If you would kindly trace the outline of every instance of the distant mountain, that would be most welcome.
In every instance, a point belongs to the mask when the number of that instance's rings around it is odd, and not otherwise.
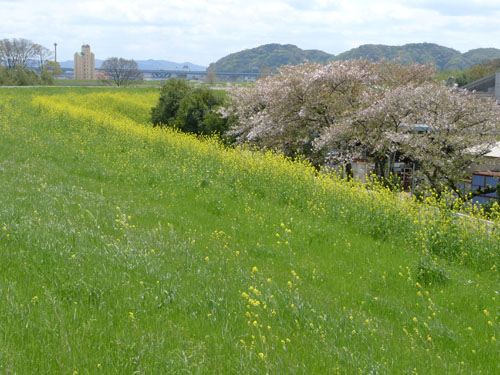
[[[268,66],[272,71],[280,66],[288,64],[295,65],[307,61],[325,63],[330,60],[344,60],[362,58],[366,58],[376,61],[383,58],[390,60],[398,59],[403,63],[407,64],[415,62],[422,63],[434,63],[439,71],[448,70],[464,69],[486,60],[500,57],[500,50],[493,48],[482,48],[469,51],[463,54],[457,50],[431,43],[414,43],[400,46],[377,45],[369,44],[361,46],[335,56],[318,50],[303,50],[293,45],[270,44],[234,53],[220,59],[209,65],[217,71],[224,72],[258,72]]]
[[[147,70],[182,70],[186,69],[193,71],[205,71],[207,67],[189,63],[191,62],[185,62],[181,63],[173,62],[165,60],[154,60],[148,59],[150,60],[136,60],[140,69]]]
[[[147,60],[135,60],[138,64],[139,69],[144,70],[186,70],[187,66],[187,70],[196,71],[205,71],[206,67],[190,63],[191,62],[178,63],[165,60],[154,60],[151,59]],[[61,68],[72,68],[74,67],[72,59],[67,61],[60,62]],[[100,68],[104,60],[96,59],[95,62],[95,66],[97,69]]]
[[[467,52],[463,54],[465,58],[466,58],[474,65],[478,63],[482,62],[486,60],[496,59],[500,58],[500,50],[495,48],[477,48],[479,49],[474,49]]]
[[[216,72],[259,72],[267,68],[274,70],[279,67],[287,64],[296,65],[307,61],[325,63],[334,56],[319,50],[303,50],[294,45],[289,44],[285,45],[277,44],[268,44],[256,48],[244,50],[240,52],[234,53],[220,59],[217,62],[210,64],[209,69],[214,67]]]
[[[340,54],[334,58],[337,60],[345,60],[359,58],[368,58],[374,61],[384,58],[388,60],[398,59],[403,63],[408,64],[413,62],[422,63],[434,63],[439,70],[454,69],[463,69],[474,65],[459,51],[446,47],[431,43],[416,43],[400,46],[374,45],[371,44],[363,45]]]

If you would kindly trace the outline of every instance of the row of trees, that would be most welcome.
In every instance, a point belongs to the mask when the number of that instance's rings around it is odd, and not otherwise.
[[[258,81],[255,86],[237,89],[231,93],[232,104],[225,114],[237,117],[239,122],[229,132],[238,142],[255,144],[261,147],[273,148],[291,157],[305,156],[316,166],[325,164],[348,165],[359,158],[373,160],[377,175],[387,178],[387,172],[391,170],[391,164],[398,160],[411,160],[416,166],[426,188],[433,188],[440,192],[445,185],[459,192],[458,185],[469,167],[490,150],[498,139],[500,110],[494,102],[481,99],[466,91],[449,88],[435,82],[435,71],[431,66],[415,64],[405,65],[384,61],[375,62],[360,60],[330,62],[326,65],[316,64],[304,64],[294,67],[288,66],[281,69],[278,74]]]
[[[54,55],[51,50],[30,40],[19,38],[21,39],[6,39],[0,40],[0,85],[23,85],[52,84],[55,76],[61,75],[62,71],[58,63],[52,60]],[[142,80],[142,74],[139,70],[137,64],[134,60],[130,60],[114,57],[105,60],[101,68],[105,72],[107,77],[104,81],[113,83],[119,86],[130,84],[132,81]],[[34,70],[38,70],[38,75]]]
[[[9,69],[23,69],[34,66],[40,69],[42,69],[47,61],[53,58],[53,54],[50,50],[43,46],[26,39],[6,39],[0,40],[0,61]]]
[[[0,85],[23,85],[52,84],[55,76],[62,72],[58,63],[51,60],[53,56],[52,52],[47,48],[30,40],[19,38],[21,39],[6,39],[0,40]],[[38,74],[33,71],[33,67],[38,70]]]

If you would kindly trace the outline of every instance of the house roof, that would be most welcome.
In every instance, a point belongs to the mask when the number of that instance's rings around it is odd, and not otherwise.
[[[461,88],[470,90],[471,91],[488,92],[488,89],[496,87],[495,86],[495,81],[496,73],[490,74],[492,75],[487,76],[463,86]]]
[[[496,158],[500,158],[500,142],[499,142],[492,148],[490,152],[485,155],[487,157]]]
[[[476,171],[471,174],[475,175],[491,177],[500,177],[500,172],[498,171]]]

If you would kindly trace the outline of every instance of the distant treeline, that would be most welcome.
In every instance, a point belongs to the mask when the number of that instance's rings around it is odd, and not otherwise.
[[[50,85],[54,83],[54,77],[62,73],[60,66],[57,62],[51,60],[54,54],[49,49],[41,45],[26,39],[17,39],[6,39],[0,40],[0,86],[15,86]]]

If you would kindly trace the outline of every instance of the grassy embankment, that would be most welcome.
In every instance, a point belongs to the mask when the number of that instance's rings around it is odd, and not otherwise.
[[[481,221],[459,221],[449,212],[425,208],[385,192],[367,193],[363,187],[316,175],[312,169],[270,154],[255,154],[240,150],[227,150],[210,140],[201,142],[193,137],[153,128],[146,121],[159,93],[152,89],[119,89],[54,88],[48,89],[0,90],[0,373],[66,374],[255,373],[352,373],[500,374],[499,242],[497,225],[488,230]]]
[[[55,86],[68,87],[86,87],[90,86],[103,87],[116,87],[109,83],[97,80],[84,80],[62,79],[56,79],[54,83]],[[205,86],[217,89],[225,89],[229,86],[250,86],[254,84],[253,82],[218,82],[211,86],[206,83],[202,81],[195,81],[193,80],[188,82],[194,86]],[[152,87],[156,87],[160,88],[163,84],[165,80],[149,80],[145,81],[134,81],[130,86],[135,87],[133,88],[140,87],[145,88]]]
[[[85,80],[63,79],[56,79],[54,83],[55,86],[70,87],[86,87],[90,86],[107,87],[116,87],[109,82],[105,82],[98,80]],[[135,81],[130,85],[136,87],[160,87],[163,81],[159,80],[153,80],[151,81]]]

